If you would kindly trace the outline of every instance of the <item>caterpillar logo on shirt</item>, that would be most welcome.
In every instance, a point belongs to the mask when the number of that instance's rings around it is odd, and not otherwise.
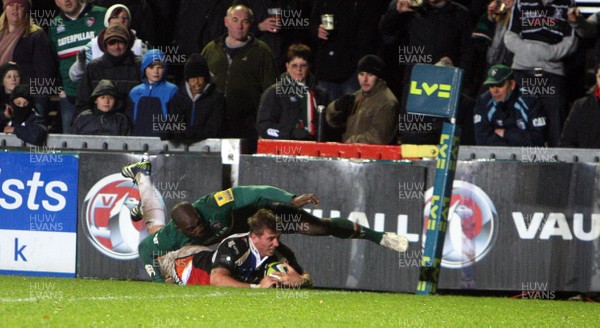
[[[421,87],[419,88],[417,81],[411,81],[410,94],[419,95],[423,95],[423,91],[425,92],[426,96],[430,96],[434,94],[440,98],[450,98],[450,92],[452,88],[452,84],[441,84],[435,83],[430,85],[426,82],[421,82]]]
[[[229,189],[215,193],[214,198],[217,203],[219,207],[224,205],[230,202],[234,201],[234,198],[231,187]]]
[[[63,37],[58,39],[58,44],[59,46],[63,46],[68,44],[75,43],[82,41],[87,41],[92,39],[96,36],[94,31],[87,31],[89,32],[84,32],[71,35]]]

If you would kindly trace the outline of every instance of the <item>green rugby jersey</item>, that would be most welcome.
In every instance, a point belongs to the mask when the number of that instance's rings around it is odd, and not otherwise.
[[[238,186],[229,189],[209,194],[192,203],[207,225],[205,234],[201,237],[192,239],[186,236],[177,229],[172,220],[163,228],[143,239],[138,246],[139,255],[146,270],[153,281],[164,281],[160,273],[160,269],[156,257],[165,255],[169,251],[177,250],[186,244],[191,244],[209,246],[220,242],[225,238],[235,233],[248,232],[247,218],[252,215],[259,209],[278,203],[290,205],[294,195],[281,189],[269,186]]]
[[[59,68],[62,79],[64,91],[67,95],[76,97],[79,84],[78,82],[73,82],[69,77],[69,69],[76,60],[76,56],[79,50],[84,48],[86,44],[100,32],[104,27],[104,19],[106,8],[91,5],[87,5],[76,20],[71,20],[62,13],[54,18],[48,32],[51,42],[52,47],[59,57]]]

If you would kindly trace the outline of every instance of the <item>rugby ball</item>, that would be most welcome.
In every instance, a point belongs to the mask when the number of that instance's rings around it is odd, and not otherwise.
[[[278,279],[281,277],[274,273],[287,273],[288,271],[287,267],[281,262],[272,262],[266,265],[265,275]]]

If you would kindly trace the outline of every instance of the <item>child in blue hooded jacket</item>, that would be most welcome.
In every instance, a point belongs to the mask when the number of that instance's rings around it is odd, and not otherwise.
[[[172,129],[176,129],[179,125],[170,123],[173,120],[168,111],[168,104],[178,90],[177,86],[165,80],[167,68],[164,52],[154,49],[147,52],[144,56],[141,65],[141,71],[143,78],[142,83],[131,90],[129,96],[129,105],[126,114],[129,118],[132,124],[131,136],[160,136],[166,133],[173,133]]]

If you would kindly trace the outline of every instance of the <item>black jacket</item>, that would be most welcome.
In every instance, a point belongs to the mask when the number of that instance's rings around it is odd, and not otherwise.
[[[153,8],[151,1],[145,0],[96,0],[93,2],[97,5],[108,9],[111,5],[120,4],[125,5],[129,10],[131,14],[131,28],[135,30],[137,37],[154,45],[161,45],[160,41],[159,30],[165,25],[156,22],[163,22],[157,16],[157,12],[161,12],[159,8]],[[173,1],[162,1],[167,5],[175,6],[176,5]]]
[[[47,128],[45,124],[44,118],[36,113],[32,113],[25,121],[20,124],[15,124],[15,122],[8,119],[2,112],[0,115],[0,131],[4,130],[4,127],[10,124],[15,127],[14,134],[20,139],[30,144],[39,146],[43,145],[46,139],[47,135]]]
[[[162,133],[161,138],[180,142],[191,143],[210,138],[219,138],[222,131],[225,112],[225,99],[223,94],[217,90],[214,84],[209,84],[201,95],[196,100],[192,100],[184,83],[169,103],[169,112],[174,119],[179,123],[185,124],[185,129],[181,129],[176,133]]]
[[[201,1],[195,0],[181,0],[179,7],[175,31],[175,44],[180,47],[181,53],[187,55],[194,53],[199,53],[209,42],[217,39],[227,32],[223,23],[223,19],[226,15],[226,11],[232,3],[232,0],[205,0]]]
[[[600,103],[592,90],[592,92],[574,102],[563,129],[561,138],[559,142],[559,147],[578,148],[600,148]]]
[[[4,88],[2,87],[0,87],[0,107],[2,110],[3,111],[6,107],[6,105],[10,104],[10,94],[5,93]]]
[[[381,20],[380,27],[381,33],[390,40],[394,40],[395,44],[401,47],[398,52],[399,60],[408,64],[416,64],[417,62],[425,64],[434,64],[445,56],[449,56],[454,65],[466,69],[470,68],[468,55],[470,51],[472,26],[469,11],[461,5],[448,0],[446,4],[440,8],[433,7],[427,3],[415,9],[415,12],[399,13],[394,7],[387,11]]]
[[[376,53],[380,39],[377,27],[380,18],[379,7],[374,2],[365,0],[315,0],[310,19],[311,34],[315,39],[316,73],[317,79],[335,82],[343,82],[355,74],[357,61],[367,54],[372,54]],[[318,29],[323,14],[334,14],[334,31],[330,34],[328,41],[317,39]]]
[[[107,112],[103,112],[95,108],[83,111],[82,113],[78,115],[73,124],[73,133],[80,135],[110,135],[121,136],[128,135],[130,131],[130,122],[126,116],[114,110]]]
[[[303,34],[308,34],[309,18],[310,13],[300,9],[300,2],[289,0],[285,1],[275,0],[234,0],[232,5],[242,4],[248,7],[253,11],[254,16],[251,32],[254,36],[267,44],[272,52],[279,70],[285,69],[285,62],[287,58],[287,49],[291,44],[304,41],[306,44],[308,37],[303,38]],[[282,12],[280,23],[281,27],[275,34],[267,31],[260,31],[258,25],[270,16],[268,12],[268,8],[280,8]]]
[[[100,80],[105,79],[112,81],[115,85],[119,93],[119,98],[123,100],[128,98],[129,93],[136,85],[140,84],[141,79],[140,74],[140,68],[139,61],[129,49],[126,55],[119,59],[115,58],[106,52],[99,58],[93,60],[87,64],[85,73],[80,83],[79,90],[79,98],[76,105],[76,109],[75,117],[82,111],[87,108],[92,92],[98,84]]]
[[[281,78],[278,82],[267,89],[262,95],[257,116],[256,128],[258,133],[261,138],[294,140],[299,138],[293,134],[302,112],[302,102],[307,100],[299,98],[294,91],[295,87],[287,85],[283,86],[285,79]],[[315,94],[317,105],[327,106],[328,102],[328,98],[325,90],[316,86],[314,82],[309,82],[308,86]],[[318,126],[318,114],[315,107],[315,130]]]
[[[21,69],[22,74],[21,79],[22,83],[29,84],[31,89],[30,92],[36,95],[35,101],[43,106],[45,111],[49,111],[50,99],[51,94],[58,95],[60,83],[55,78],[58,72],[58,59],[51,46],[50,40],[44,30],[40,29],[27,36],[20,38],[15,47],[12,61],[16,62]]]

